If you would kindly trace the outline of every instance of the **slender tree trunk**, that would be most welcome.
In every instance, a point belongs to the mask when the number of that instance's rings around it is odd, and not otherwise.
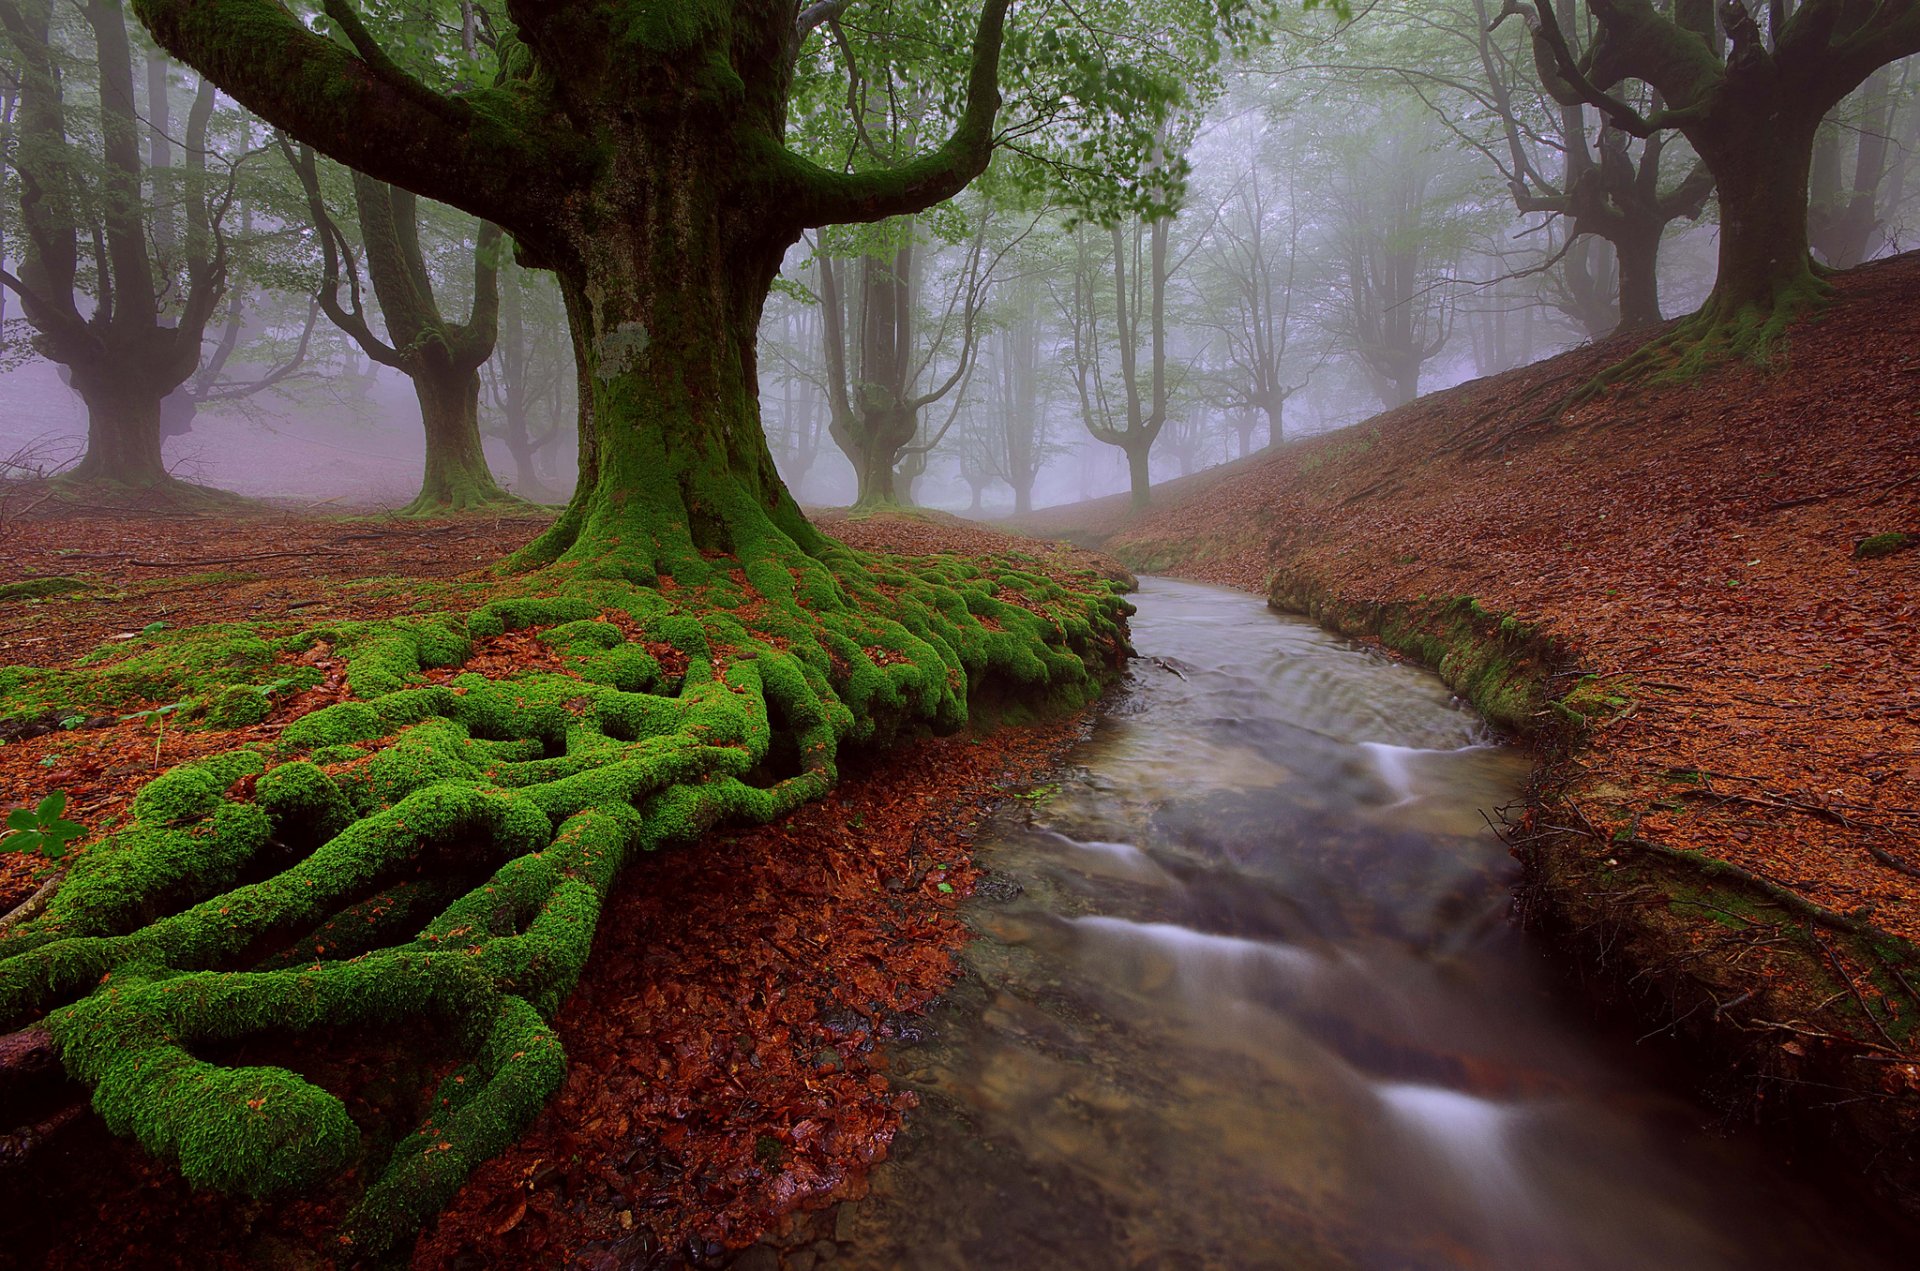
[[[479,372],[448,371],[422,367],[409,374],[420,407],[426,445],[422,489],[406,510],[409,515],[462,509],[505,501],[509,498],[497,485],[486,462],[478,424]]]
[[[1142,444],[1134,444],[1125,448],[1130,482],[1131,506],[1135,511],[1147,508],[1150,503],[1150,446]]]

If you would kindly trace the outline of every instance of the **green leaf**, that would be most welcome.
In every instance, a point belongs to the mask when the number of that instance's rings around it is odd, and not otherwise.
[[[42,822],[60,817],[67,805],[69,795],[64,791],[54,791],[45,796],[40,802],[37,809],[37,815]]]
[[[954,890],[952,884],[946,882],[941,882],[936,886],[939,892],[951,894]]]
[[[26,808],[20,808],[12,811],[7,815],[6,822],[7,826],[13,830],[23,832],[38,830],[39,820],[34,811]]]
[[[0,840],[0,849],[9,851],[28,852],[40,851],[42,845],[42,837],[39,833],[31,831],[17,831]]]

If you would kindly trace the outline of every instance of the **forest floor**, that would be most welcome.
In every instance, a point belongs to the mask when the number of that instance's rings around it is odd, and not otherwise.
[[[1906,255],[1840,276],[1834,305],[1796,331],[1774,366],[1726,365],[1690,383],[1601,395],[1563,408],[1570,395],[1639,343],[1626,336],[1423,398],[1400,410],[1155,489],[1152,509],[1130,515],[1124,497],[1039,512],[1019,528],[1099,546],[1133,568],[1229,584],[1364,630],[1389,612],[1432,612],[1437,601],[1472,597],[1489,616],[1511,615],[1552,639],[1545,698],[1579,692],[1605,705],[1542,781],[1536,819],[1520,835],[1559,836],[1536,871],[1567,923],[1583,925],[1590,952],[1612,953],[1616,979],[1656,986],[1666,1024],[1686,1009],[1724,1029],[1721,1057],[1739,1051],[1749,1107],[1810,1076],[1799,1057],[1824,1049],[1873,1116],[1911,1116],[1920,1080],[1920,1012],[1911,957],[1920,932],[1920,549],[1920,434],[1920,255]],[[1666,863],[1695,861],[1695,875],[1745,881],[1748,900],[1718,914],[1672,872],[1635,877],[1624,860],[1639,846]],[[1797,967],[1757,947],[1800,922],[1817,952]],[[1914,1186],[1920,1161],[1911,1126],[1894,1153]],[[1913,537],[1884,555],[1856,555],[1862,541],[1899,532]],[[1540,700],[1542,733],[1565,717]]]
[[[861,1191],[912,1101],[889,1086],[885,1044],[947,986],[965,929],[953,912],[973,886],[969,842],[975,826],[1007,791],[1041,779],[1082,734],[1075,718],[1033,727],[971,731],[843,760],[843,780],[828,798],[767,827],[717,835],[696,851],[668,852],[623,876],[602,919],[589,968],[556,1022],[570,1061],[566,1085],[515,1148],[481,1167],[414,1253],[419,1267],[713,1265],[764,1234],[807,1245],[832,1233],[806,1216]],[[9,523],[0,539],[0,580],[70,576],[86,589],[45,599],[0,602],[0,664],[56,665],[156,621],[178,626],[243,618],[294,626],[446,605],[449,587],[483,600],[490,575],[470,572],[524,543],[543,526],[539,518],[319,519],[268,512],[238,516],[32,516]],[[342,1187],[290,1202],[248,1202],[189,1189],[175,1172],[84,1115],[31,1157],[31,1168],[0,1173],[0,1265],[60,1267],[284,1267],[324,1265],[314,1252],[348,1200]],[[272,738],[292,720],[345,696],[342,668],[321,665],[326,682],[282,700],[265,722],[237,730],[166,728],[162,719],[105,717],[0,743],[0,809],[57,788],[71,793],[67,814],[92,828],[118,816],[144,781],[183,760]],[[827,518],[831,530],[857,547],[906,553],[1029,550],[1052,572],[1103,564],[1094,554],[1031,543],[942,517]],[[373,1041],[329,1037],[288,1064],[320,1072],[363,1115],[411,1105],[437,1078]],[[477,644],[467,664],[497,677],[548,653],[522,629]],[[0,910],[21,901],[37,883],[31,858],[0,854]]]

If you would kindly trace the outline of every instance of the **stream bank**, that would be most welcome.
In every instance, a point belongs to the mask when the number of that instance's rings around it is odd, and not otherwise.
[[[1848,1185],[1920,1214],[1920,699],[1912,691],[1920,610],[1920,550],[1878,555],[1857,546],[1920,523],[1920,256],[1905,255],[1840,275],[1833,307],[1792,333],[1790,376],[1745,363],[1721,366],[1688,383],[1561,406],[1572,390],[1631,350],[1629,336],[1425,397],[1397,411],[1155,489],[1155,507],[1133,516],[1120,500],[1049,510],[1020,522],[1023,529],[1103,547],[1134,568],[1229,584],[1434,666],[1538,748],[1529,819],[1517,830],[1528,919],[1556,933],[1591,987],[1631,1012],[1640,1033],[1691,1040],[1696,1082],[1732,1124],[1777,1124],[1783,1151],[1818,1145]]]
[[[746,1253],[736,1265],[769,1270],[898,1271],[974,1268],[1495,1268],[1876,1269],[1905,1265],[1897,1230],[1857,1221],[1850,1199],[1781,1166],[1754,1136],[1727,1138],[1670,1080],[1663,1053],[1590,1018],[1564,993],[1539,945],[1506,920],[1519,870],[1488,821],[1521,800],[1531,758],[1499,740],[1436,679],[1229,591],[1148,577],[1132,627],[1141,658],[1061,774],[988,822],[973,850],[985,873],[962,912],[974,930],[957,987],[890,1046],[890,1077],[920,1101],[863,1200],[842,1206],[825,1227],[798,1227]]]

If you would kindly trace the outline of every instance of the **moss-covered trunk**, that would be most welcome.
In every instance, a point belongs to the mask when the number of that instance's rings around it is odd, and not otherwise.
[[[588,222],[554,262],[575,336],[582,417],[579,481],[571,503],[554,526],[520,555],[521,564],[571,561],[599,573],[645,582],[660,575],[705,576],[700,550],[757,556],[767,549],[808,549],[821,541],[778,476],[760,424],[756,362],[757,332],[764,303],[788,242],[759,234],[759,222],[734,203],[741,196],[728,165],[694,119],[636,138],[632,185],[615,180],[613,195],[581,217]]]
[[[1824,289],[1812,273],[1808,234],[1809,174],[1820,115],[1815,109],[1794,109],[1790,103],[1750,103],[1719,126],[1688,134],[1716,176],[1720,206],[1719,268],[1715,288],[1702,312],[1702,319],[1733,328],[1736,342],[1770,341],[1784,332],[1786,324],[1819,299]]]
[[[453,511],[514,501],[497,484],[485,459],[478,421],[479,376],[477,370],[456,365],[417,369],[410,377],[421,411],[425,448],[422,488],[405,513],[414,515]]]

